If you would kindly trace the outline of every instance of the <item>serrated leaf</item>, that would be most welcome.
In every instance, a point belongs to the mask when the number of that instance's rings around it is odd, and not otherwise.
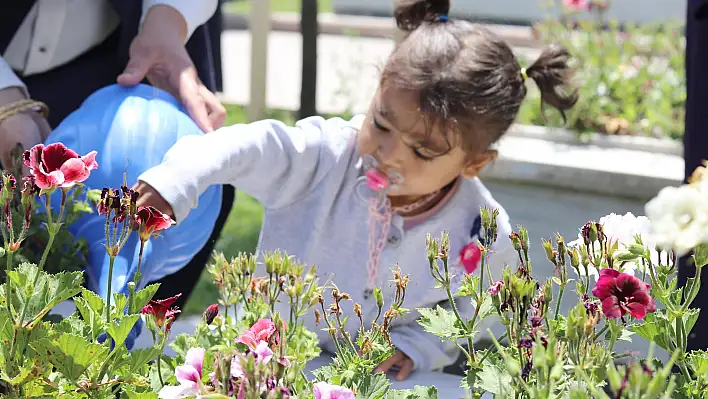
[[[65,333],[77,335],[84,336],[86,331],[87,327],[86,323],[75,313],[68,317],[64,318],[58,323],[54,325],[54,331],[60,333]]]
[[[133,297],[133,303],[129,312],[132,313],[137,313],[152,299],[159,288],[160,284],[151,284],[142,289],[143,290],[136,291]]]
[[[14,270],[7,272],[11,288],[15,290],[15,294],[12,299],[15,309],[20,309],[27,306],[23,323],[36,319],[40,319],[50,311],[53,307],[81,292],[81,285],[83,281],[82,272],[60,273],[51,275],[39,270],[36,265],[28,263],[22,263]]]
[[[89,290],[84,288],[81,293],[81,295],[86,301],[90,309],[96,314],[103,315],[105,311],[105,303],[103,299],[95,293]]]
[[[135,349],[130,352],[129,363],[129,373],[136,373],[142,367],[146,365],[153,359],[157,357],[161,352],[159,348],[155,347],[149,347],[151,348],[139,349]]]
[[[128,335],[140,316],[141,315],[126,315],[117,318],[107,327],[107,332],[115,342],[115,345],[118,346],[122,345],[125,341]]]
[[[655,342],[658,346],[667,351],[671,351],[669,342],[666,340],[667,334],[666,323],[668,322],[666,319],[655,314],[649,314],[644,318],[644,323],[632,325],[632,330],[647,341],[651,342]]]
[[[104,346],[88,342],[84,337],[63,333],[53,340],[45,339],[35,341],[32,345],[36,350],[46,354],[50,361],[65,377],[71,381],[78,381],[81,376],[93,363],[102,361],[107,354],[108,349]]]
[[[512,378],[506,371],[506,370],[496,364],[486,363],[482,368],[482,370],[478,372],[476,376],[479,380],[479,388],[499,396],[500,397],[506,397],[505,394],[510,386],[512,386]]]
[[[386,399],[437,399],[438,395],[437,388],[434,386],[425,387],[421,386],[415,386],[413,389],[389,390],[386,395]]]
[[[122,392],[126,394],[128,399],[158,399],[158,394],[154,392],[143,392],[137,393],[133,391],[125,390],[125,388]],[[204,398],[206,396],[201,395],[200,398]]]
[[[97,313],[92,309],[90,304],[85,297],[78,297],[74,299],[74,303],[82,318],[87,325],[91,341],[95,341],[100,334],[104,331],[105,322],[105,318],[101,313]]]
[[[630,329],[622,329],[620,333],[620,335],[617,339],[621,341],[630,342],[632,342],[632,340],[631,336],[634,335],[634,332],[629,330]]]
[[[376,374],[368,374],[363,377],[357,387],[357,398],[364,399],[383,399],[387,391],[391,384],[387,377],[384,373],[378,373]]]
[[[128,302],[128,298],[124,294],[118,293],[113,293],[113,301],[111,305],[112,307],[111,312],[112,310],[112,318],[116,318],[121,316],[125,314]]]
[[[704,350],[694,350],[687,354],[689,364],[694,372],[697,376],[701,376],[708,373],[708,353]]]
[[[437,336],[443,341],[459,336],[462,332],[460,328],[457,327],[457,318],[452,312],[438,305],[435,309],[427,308],[421,308],[417,309],[421,316],[418,322],[424,329],[424,330]]]
[[[685,326],[684,330],[687,334],[690,333],[698,319],[700,311],[700,308],[689,308],[684,315],[683,320]]]
[[[477,319],[478,323],[480,323],[487,317],[493,314],[496,314],[496,310],[493,303],[491,295],[486,295],[485,293],[485,297],[480,307],[480,310]]]

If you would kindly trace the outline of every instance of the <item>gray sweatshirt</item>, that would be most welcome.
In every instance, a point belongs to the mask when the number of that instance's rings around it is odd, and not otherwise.
[[[208,186],[216,184],[231,184],[260,201],[266,209],[258,247],[259,254],[279,249],[308,265],[317,265],[320,281],[332,280],[342,292],[350,293],[353,301],[344,307],[345,315],[353,316],[347,328],[354,337],[357,333],[358,325],[350,304],[360,303],[367,323],[371,322],[377,313],[374,298],[366,294],[369,220],[368,199],[374,194],[364,182],[360,159],[356,146],[356,137],[364,118],[360,115],[350,120],[313,117],[298,121],[293,128],[273,119],[230,126],[202,136],[184,137],[171,148],[161,164],[145,172],[139,179],[153,186],[172,207],[177,223],[186,217]],[[452,262],[461,248],[479,236],[479,208],[485,206],[499,209],[499,239],[488,259],[493,275],[498,279],[505,263],[515,265],[517,257],[508,238],[511,231],[508,215],[479,180],[460,178],[442,205],[412,220],[393,215],[386,245],[380,255],[380,267],[376,286],[382,288],[386,302],[390,303],[395,292],[390,283],[392,269],[397,263],[410,278],[404,306],[412,311],[392,325],[391,335],[394,345],[412,359],[417,370],[435,370],[452,364],[460,353],[454,345],[426,332],[416,321],[420,316],[415,309],[447,304],[446,292],[435,288],[435,282],[429,273],[425,239],[427,232],[438,238],[443,230],[449,232]],[[314,317],[308,316],[304,318],[306,327],[318,334],[323,349],[333,352],[334,346],[321,326],[315,326]],[[460,298],[456,301],[463,316],[471,318],[474,309],[469,298]],[[498,331],[499,325],[486,324],[476,338],[487,337],[486,327]],[[464,271],[456,265],[452,270],[458,280]]]

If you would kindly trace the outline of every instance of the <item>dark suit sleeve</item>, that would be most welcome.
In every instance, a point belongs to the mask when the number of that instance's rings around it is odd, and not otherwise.
[[[689,0],[687,5],[688,5],[689,16],[698,20],[703,20],[708,18],[708,0]]]

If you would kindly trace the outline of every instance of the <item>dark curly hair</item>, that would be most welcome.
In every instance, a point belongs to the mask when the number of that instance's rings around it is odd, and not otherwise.
[[[568,65],[571,56],[564,47],[553,45],[544,49],[538,59],[523,71],[509,44],[487,29],[467,21],[449,19],[450,0],[398,0],[394,13],[398,27],[406,32],[406,36],[394,49],[382,71],[381,85],[415,93],[427,127],[440,126],[457,134],[463,148],[468,151],[483,150],[496,141],[506,132],[514,121],[527,92],[525,76],[534,81],[540,90],[542,103],[548,104],[559,110],[563,116],[578,100],[577,90],[571,87],[572,72]]]

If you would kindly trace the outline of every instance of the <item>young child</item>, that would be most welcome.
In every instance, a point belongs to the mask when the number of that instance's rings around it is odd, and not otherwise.
[[[511,229],[508,216],[476,176],[483,167],[495,159],[498,153],[491,148],[513,123],[526,93],[525,78],[532,78],[540,89],[544,101],[562,111],[570,108],[578,98],[574,91],[566,96],[560,93],[570,76],[567,51],[558,47],[547,48],[535,63],[523,70],[508,45],[492,33],[470,22],[449,20],[448,16],[449,0],[402,0],[394,12],[398,25],[409,34],[394,50],[382,71],[380,83],[367,114],[348,120],[314,117],[301,120],[292,128],[272,119],[226,127],[209,134],[184,138],[170,150],[161,164],[144,173],[139,180],[140,201],[173,215],[179,224],[196,205],[199,196],[209,185],[230,183],[262,202],[266,211],[258,251],[281,250],[309,265],[317,264],[321,281],[330,279],[361,306],[367,323],[377,314],[372,289],[381,286],[388,304],[393,293],[390,269],[397,263],[410,278],[404,306],[412,311],[392,327],[391,338],[398,352],[378,368],[382,371],[399,368],[397,379],[405,379],[412,370],[435,370],[454,363],[459,353],[454,344],[443,342],[417,325],[415,308],[434,307],[447,301],[445,292],[436,288],[429,271],[425,242],[427,232],[438,238],[443,230],[449,232],[452,255],[479,236],[479,207],[499,208],[499,238],[488,261],[498,277],[505,264],[516,267],[518,258],[508,238]],[[305,318],[308,327],[319,334],[324,349],[333,351],[329,336],[314,324],[314,318]],[[460,301],[460,310],[470,318],[472,309],[469,298]],[[350,332],[354,337],[359,323],[349,323]],[[487,337],[483,330],[477,337]]]

